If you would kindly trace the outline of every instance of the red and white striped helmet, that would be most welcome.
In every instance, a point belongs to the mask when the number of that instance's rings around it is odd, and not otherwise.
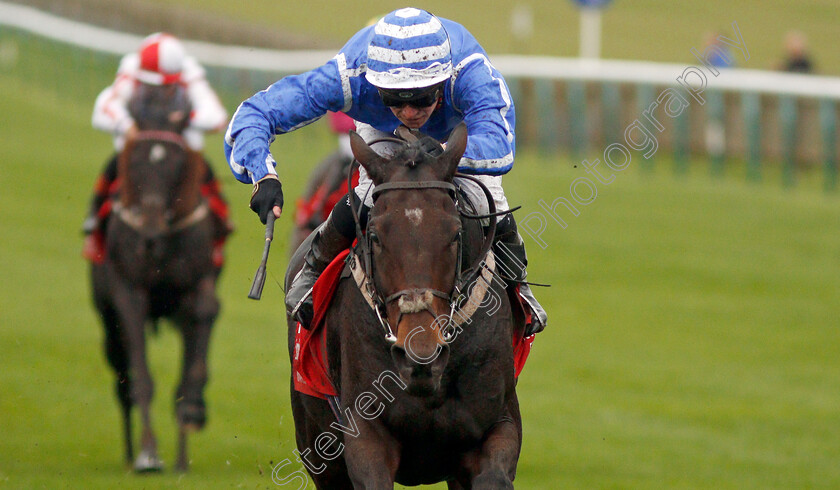
[[[162,85],[180,82],[181,74],[186,54],[182,43],[172,35],[165,33],[156,33],[145,38],[141,45],[139,52],[140,64],[137,79],[145,83],[156,85]]]

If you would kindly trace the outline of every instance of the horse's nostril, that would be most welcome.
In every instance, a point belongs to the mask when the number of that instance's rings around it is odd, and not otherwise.
[[[392,345],[391,350],[392,358],[398,369],[406,369],[416,374],[421,372],[442,370],[449,358],[449,346],[446,344],[438,344],[437,348],[432,356],[426,358],[418,359],[410,353],[403,347],[398,345]]]
[[[433,375],[438,375],[442,373],[448,363],[450,351],[450,348],[448,344],[440,344],[440,349],[438,354],[431,366]]]
[[[404,366],[406,362],[407,355],[405,349],[402,347],[394,344],[391,348],[391,354],[394,361],[398,367]]]
[[[450,347],[448,343],[442,343],[444,344],[439,344],[440,348],[440,352],[438,356],[438,359],[443,360],[448,360],[449,353]]]

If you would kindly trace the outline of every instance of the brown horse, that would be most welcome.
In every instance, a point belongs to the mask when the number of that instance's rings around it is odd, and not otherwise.
[[[291,398],[299,457],[320,489],[366,488],[389,489],[395,484],[416,485],[447,481],[449,488],[512,488],[521,444],[521,421],[515,387],[512,341],[517,317],[501,281],[492,280],[494,258],[489,251],[494,227],[485,235],[478,219],[461,219],[453,177],[466,145],[467,132],[463,124],[454,130],[442,155],[434,157],[424,152],[418,143],[405,144],[391,160],[379,156],[355,133],[351,135],[354,155],[377,185],[366,231],[346,263],[351,277],[344,277],[338,285],[324,319],[329,376],[339,396],[325,400],[295,391],[293,379]],[[296,322],[288,317],[290,357],[294,353]],[[300,267],[301,253],[291,261],[286,282]]]
[[[157,453],[157,445],[151,422],[150,405],[153,394],[153,382],[147,365],[145,335],[148,326],[164,316],[174,321],[183,336],[183,360],[181,382],[175,394],[176,415],[179,426],[179,446],[176,466],[180,471],[188,468],[186,441],[188,430],[199,429],[205,425],[205,406],[203,392],[207,379],[207,356],[211,328],[219,310],[215,287],[219,271],[211,262],[213,223],[200,190],[205,169],[201,155],[187,148],[181,134],[187,123],[190,107],[186,94],[181,87],[140,85],[128,108],[139,126],[137,135],[128,141],[118,160],[119,196],[106,228],[106,258],[102,264],[93,264],[91,272],[94,302],[104,324],[106,356],[117,377],[116,392],[122,408],[126,460],[138,471],[159,471],[164,466]],[[131,412],[134,405],[139,407],[142,420],[141,452],[135,460],[131,429]]]

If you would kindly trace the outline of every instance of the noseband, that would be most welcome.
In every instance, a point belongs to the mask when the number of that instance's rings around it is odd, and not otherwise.
[[[473,181],[482,189],[488,202],[489,213],[485,215],[474,215],[461,211],[458,204],[458,189],[453,183],[441,181],[387,182],[375,186],[372,195],[374,202],[382,193],[394,190],[412,190],[435,189],[446,191],[453,200],[460,215],[470,219],[490,218],[490,225],[479,254],[468,269],[461,270],[463,251],[463,237],[459,232],[457,266],[453,291],[448,293],[431,288],[415,288],[398,291],[383,298],[376,289],[373,280],[373,261],[370,234],[361,230],[359,215],[364,199],[360,201],[359,210],[353,209],[353,215],[356,226],[357,248],[347,259],[350,270],[365,299],[374,311],[384,331],[386,340],[392,344],[397,341],[387,317],[387,306],[394,301],[410,303],[406,309],[401,306],[397,324],[407,308],[410,312],[427,311],[435,318],[435,312],[431,310],[431,297],[441,298],[450,304],[449,325],[456,327],[468,320],[481,303],[490,285],[495,267],[495,260],[491,249],[495,235],[496,216],[510,212],[497,213],[494,200],[486,186],[473,176],[461,174],[455,176]],[[456,328],[441,332],[445,342],[453,341]],[[480,276],[482,281],[469,295],[465,294],[469,285]],[[405,141],[393,138],[383,138],[370,142],[392,141],[407,145]],[[353,174],[353,167],[359,163],[354,159],[349,176]],[[353,188],[348,177],[348,188]],[[414,301],[405,297],[421,298]]]

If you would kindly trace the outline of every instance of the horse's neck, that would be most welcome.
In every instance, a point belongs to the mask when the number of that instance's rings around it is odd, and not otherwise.
[[[203,164],[203,160],[201,154],[187,148],[185,157],[186,163],[181,181],[178,186],[177,195],[181,197],[176,200],[173,210],[176,217],[180,217],[185,216],[193,211],[202,201],[201,187],[205,179],[206,168]]]
[[[206,169],[203,163],[203,158],[199,152],[185,148],[182,158],[186,159],[184,165],[174,189],[173,194],[176,198],[172,200],[173,204],[171,211],[175,219],[181,218],[193,212],[202,202],[201,186],[204,180]],[[172,142],[143,141],[129,140],[126,144],[118,159],[118,175],[121,179],[120,200],[122,206],[129,208],[138,203],[140,198],[138,194],[141,187],[132,182],[130,170],[131,159],[135,151],[143,151],[142,145],[167,144],[172,144]]]

